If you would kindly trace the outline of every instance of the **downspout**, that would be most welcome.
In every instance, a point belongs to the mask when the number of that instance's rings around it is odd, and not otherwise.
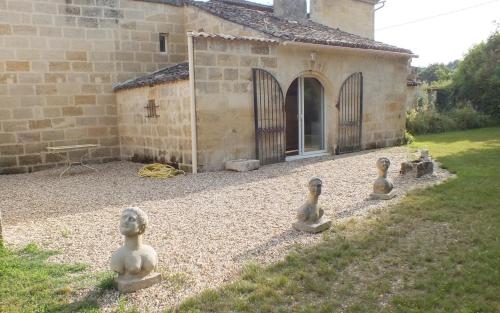
[[[197,145],[196,109],[195,86],[195,82],[194,59],[194,38],[191,33],[188,33],[188,56],[189,76],[190,98],[191,126],[191,139],[192,161],[192,174],[198,174]]]

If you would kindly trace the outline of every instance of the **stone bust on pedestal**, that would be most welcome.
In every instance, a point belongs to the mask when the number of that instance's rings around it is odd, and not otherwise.
[[[120,222],[120,233],[125,236],[125,244],[112,254],[111,261],[111,269],[119,274],[116,280],[118,290],[122,292],[132,292],[140,289],[147,288],[161,281],[161,275],[156,272],[158,261],[157,252],[150,246],[142,243],[142,236],[147,228],[148,218],[145,212],[138,208],[128,208],[123,211]]]
[[[383,157],[378,159],[376,165],[378,172],[378,177],[375,181],[373,185],[373,192],[370,196],[371,199],[380,200],[387,200],[392,198],[397,195],[393,192],[393,184],[387,177],[387,172],[390,166],[390,159]]]
[[[321,232],[327,229],[331,226],[331,220],[326,220],[324,217],[324,211],[318,204],[318,200],[322,190],[322,181],[318,178],[314,178],[309,181],[308,185],[309,193],[307,201],[297,210],[297,222],[292,225],[296,230],[308,232],[315,233]]]

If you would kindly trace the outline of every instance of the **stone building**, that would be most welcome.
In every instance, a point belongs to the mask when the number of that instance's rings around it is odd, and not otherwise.
[[[94,143],[101,146],[91,154],[96,162],[123,159],[152,159],[175,162],[194,171],[221,170],[226,159],[257,158],[264,164],[329,153],[339,153],[398,144],[404,133],[408,67],[413,55],[411,51],[374,41],[374,7],[379,0],[311,0],[311,13],[306,13],[306,0],[276,0],[272,7],[241,0],[212,0],[207,2],[184,0],[2,0],[0,4],[0,173],[19,173],[47,168],[61,162],[65,156],[46,152],[48,146]]]

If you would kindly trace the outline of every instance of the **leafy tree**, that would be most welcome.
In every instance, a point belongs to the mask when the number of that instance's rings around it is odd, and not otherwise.
[[[497,31],[489,37],[487,41],[474,46],[467,54],[459,65],[453,76],[452,95],[455,104],[460,103],[469,103],[477,110],[484,113],[500,117],[500,32]]]
[[[430,84],[436,82],[441,82],[450,80],[452,78],[452,74],[457,61],[453,61],[446,65],[442,63],[437,63],[431,64],[425,68],[420,69],[419,74],[420,78],[424,81]]]

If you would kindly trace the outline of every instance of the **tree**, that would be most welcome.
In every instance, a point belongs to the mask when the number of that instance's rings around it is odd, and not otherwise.
[[[486,114],[500,117],[500,33],[496,30],[487,40],[473,47],[465,56],[463,61],[459,63],[458,67],[453,76],[452,95],[455,104],[460,103],[469,103],[477,110]]]
[[[447,65],[441,63],[437,63],[431,64],[425,68],[421,68],[419,71],[419,75],[422,80],[431,84],[437,82],[442,82],[450,80],[452,77],[453,71],[456,66],[455,62],[459,61],[451,62]]]

